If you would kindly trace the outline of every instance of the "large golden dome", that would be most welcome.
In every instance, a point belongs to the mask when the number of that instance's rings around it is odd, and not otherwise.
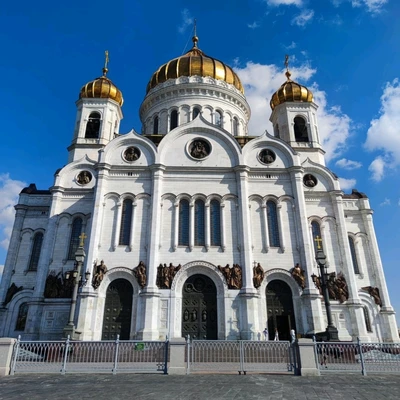
[[[228,66],[222,62],[206,55],[197,47],[198,37],[194,35],[192,49],[180,57],[176,58],[161,66],[152,76],[147,86],[147,93],[159,84],[171,79],[176,79],[182,76],[195,76],[210,77],[215,79],[224,81],[234,86],[244,94],[244,89],[238,75]]]
[[[103,76],[99,77],[88,83],[83,86],[80,91],[79,98],[108,98],[113,100],[117,102],[122,106],[123,102],[122,92],[116,87],[110,79],[106,77],[108,70],[105,66],[103,69]]]
[[[286,74],[287,80],[272,96],[270,103],[271,108],[273,111],[275,107],[285,102],[313,102],[313,95],[311,91],[306,87],[301,85],[295,82],[290,79],[291,73],[287,70]]]

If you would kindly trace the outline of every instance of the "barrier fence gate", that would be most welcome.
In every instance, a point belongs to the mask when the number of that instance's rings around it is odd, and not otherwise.
[[[49,373],[102,372],[115,374],[119,372],[132,372],[167,373],[168,351],[169,341],[120,341],[118,336],[115,341],[72,341],[68,338],[64,341],[21,341],[19,337],[15,345],[11,370],[11,375],[18,373]]]
[[[198,372],[239,372],[239,374],[249,372],[268,372],[297,373],[297,347],[291,344],[287,341],[245,341],[247,340],[234,341],[188,340],[186,356],[187,358],[187,373]]]

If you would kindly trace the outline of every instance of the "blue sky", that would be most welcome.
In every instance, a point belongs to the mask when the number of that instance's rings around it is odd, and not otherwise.
[[[400,99],[399,2],[394,0],[243,0],[194,2],[171,0],[167,2],[97,1],[71,1],[62,3],[39,0],[34,3],[23,0],[18,2],[8,2],[0,8],[0,73],[2,77],[0,104],[2,143],[0,147],[0,265],[4,264],[8,240],[13,220],[13,207],[23,186],[33,182],[42,190],[52,186],[54,172],[67,162],[67,147],[71,141],[76,113],[75,103],[82,85],[100,75],[106,49],[110,52],[109,76],[124,94],[122,132],[142,130],[138,112],[149,79],[158,66],[188,50],[191,44],[193,18],[197,19],[199,46],[206,54],[222,60],[236,69],[244,84],[247,97],[252,109],[250,135],[257,135],[270,128],[269,100],[272,93],[285,81],[283,63],[285,54],[289,54],[292,77],[313,89],[319,109],[319,126],[327,153],[328,165],[342,180],[342,188],[348,192],[354,187],[368,195],[374,212],[375,226],[392,302],[396,309],[400,311],[400,263],[398,251],[400,240]]]

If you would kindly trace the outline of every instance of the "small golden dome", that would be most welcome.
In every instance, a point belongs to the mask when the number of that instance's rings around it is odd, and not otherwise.
[[[176,79],[182,76],[195,76],[210,77],[215,79],[224,81],[234,86],[244,94],[244,89],[238,75],[228,66],[222,62],[206,55],[197,47],[198,38],[196,35],[192,38],[193,42],[193,46],[192,49],[180,57],[176,58],[161,66],[152,76],[147,86],[146,93],[158,85],[170,79]]]
[[[272,96],[270,102],[270,106],[272,110],[277,106],[285,102],[313,102],[313,95],[311,91],[306,87],[301,85],[295,82],[290,79],[291,74],[287,69],[286,74],[287,80]]]
[[[107,66],[109,61],[109,54],[107,50],[105,52],[105,63],[103,69],[103,76],[99,77],[83,86],[80,91],[79,98],[108,98],[113,100],[117,102],[122,106],[123,102],[122,92],[115,86],[111,80],[106,77],[108,70]]]

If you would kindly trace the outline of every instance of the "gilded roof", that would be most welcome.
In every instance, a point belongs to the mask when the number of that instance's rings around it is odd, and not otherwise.
[[[176,79],[182,76],[194,76],[211,77],[215,79],[224,81],[234,86],[244,94],[244,89],[238,76],[233,70],[233,69],[222,62],[206,55],[197,47],[198,37],[194,35],[192,49],[185,54],[166,63],[159,67],[157,71],[152,76],[147,86],[146,94],[153,88],[162,83],[170,79]]]
[[[271,109],[274,110],[275,107],[285,102],[313,102],[313,93],[306,87],[298,83],[291,80],[290,77],[291,75],[289,71],[286,71],[287,80],[272,96],[270,102]]]

